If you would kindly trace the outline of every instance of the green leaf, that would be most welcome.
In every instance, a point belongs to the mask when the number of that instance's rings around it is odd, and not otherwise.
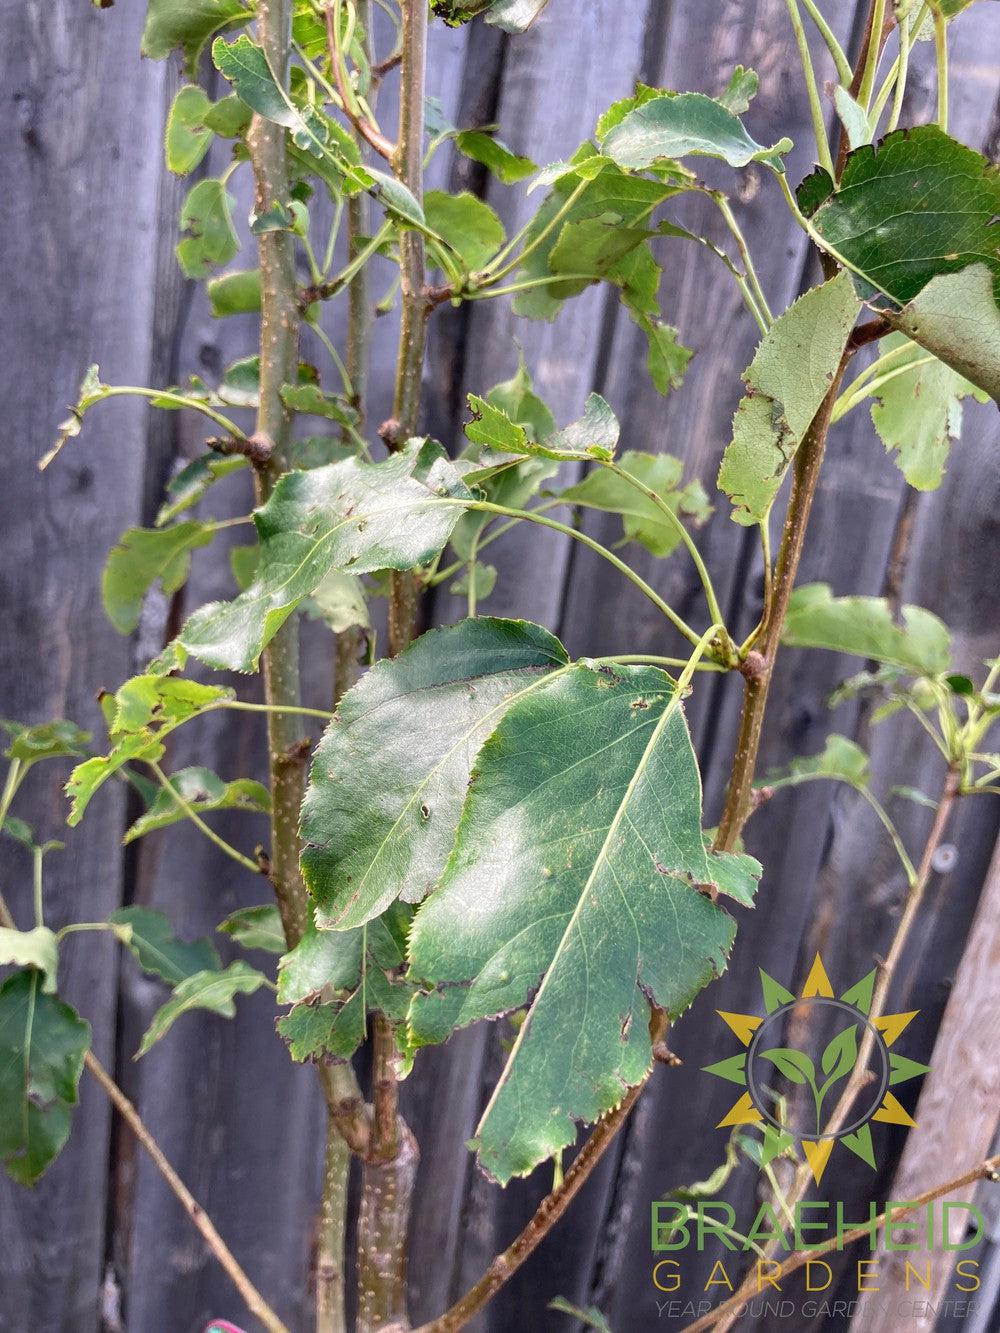
[[[834,91],[834,102],[839,118],[847,133],[849,145],[852,150],[871,143],[873,133],[867,114],[864,109],[851,95],[849,91],[841,86],[837,86]]]
[[[125,531],[109,555],[102,574],[102,598],[107,617],[120,634],[129,634],[138,627],[144,599],[155,582],[159,581],[165,595],[171,596],[187,581],[192,551],[211,542],[215,534],[214,526],[194,521],[187,521],[169,527],[153,529],[131,528]]]
[[[850,276],[843,272],[799,298],[770,326],[743,378],[748,391],[735,413],[733,438],[724,454],[717,483],[734,504],[733,520],[747,526],[765,519],[797,450],[836,373],[860,306]]]
[[[299,945],[279,962],[279,1003],[292,1003],[294,1007],[277,1023],[278,1032],[288,1041],[292,1058],[298,1060],[349,1059],[365,1037],[369,1013],[383,1013],[395,1027],[403,1023],[413,988],[398,975],[405,962],[405,941],[413,910],[397,902],[383,915],[361,927],[346,931],[308,931]]]
[[[950,634],[944,623],[930,611],[914,606],[903,606],[900,620],[895,619],[886,599],[870,597],[833,597],[829,585],[818,583],[796,588],[791,597],[782,638],[789,646],[826,648],[898,666],[919,675],[933,676],[947,671],[951,660]]]
[[[239,251],[239,241],[231,216],[236,201],[219,179],[208,178],[198,182],[188,194],[181,212],[180,223],[182,231],[188,233],[176,246],[177,258],[186,277],[198,279],[206,277],[212,268],[229,262]]]
[[[409,1019],[415,1044],[443,1041],[455,1027],[531,1005],[477,1132],[480,1165],[501,1183],[526,1172],[574,1140],[577,1121],[593,1121],[614,1107],[650,1067],[649,1003],[677,1016],[723,967],[736,930],[730,917],[695,886],[711,879],[700,824],[701,787],[695,758],[673,681],[654,668],[576,666],[556,675],[512,704],[476,759],[453,851],[438,888],[419,909],[410,934],[410,977],[427,990],[414,998]]]
[[[109,393],[109,387],[100,380],[98,364],[88,366],[80,385],[77,402],[70,408],[70,416],[60,423],[57,438],[53,445],[39,461],[39,469],[44,470],[53,460],[68,440],[79,435],[83,417],[90,408],[107,397]]]
[[[897,314],[887,316],[899,331],[911,338],[1000,403],[1000,309],[997,302],[995,276],[985,264],[975,263],[958,273],[932,278],[921,292]]]
[[[454,196],[442,191],[428,191],[423,200],[425,218],[428,226],[445,240],[459,256],[468,270],[474,272],[482,268],[504,243],[505,231],[499,217],[490,206],[467,191]]]
[[[852,1024],[834,1037],[826,1046],[821,1057],[821,1069],[827,1077],[825,1087],[850,1074],[854,1068],[858,1055],[857,1024]]]
[[[108,755],[89,759],[74,769],[65,788],[73,803],[66,823],[73,827],[79,823],[92,796],[105,781],[132,760],[157,762],[164,753],[163,738],[178,726],[223,701],[235,697],[233,690],[151,672],[126,681],[116,693],[109,709],[113,746]]]
[[[78,825],[91,799],[104,782],[132,760],[158,761],[165,751],[162,743],[142,733],[127,736],[113,748],[108,755],[89,759],[74,769],[64,789],[71,800],[71,810],[66,823],[72,827]]]
[[[37,969],[43,976],[42,990],[48,994],[55,994],[56,990],[58,962],[58,948],[56,935],[46,926],[39,926],[23,932],[12,928],[0,927],[0,965],[9,964]]]
[[[746,907],[752,907],[762,873],[762,866],[754,857],[742,852],[714,852],[711,848],[706,837],[706,851],[708,860],[710,880],[720,892]]]
[[[639,323],[647,334],[648,342],[647,368],[654,385],[661,394],[666,395],[669,391],[680,387],[693,352],[680,343],[677,329],[660,320],[644,320]]]
[[[288,128],[297,129],[302,125],[302,116],[283,96],[271,73],[264,51],[247,34],[241,34],[231,44],[218,37],[212,44],[212,59],[217,69],[231,83],[242,102],[266,119]]]
[[[866,299],[874,293],[889,298],[890,315],[897,327],[1000,401],[1000,309],[1000,170],[979,153],[955,141],[935,125],[891,132],[878,145],[859,148],[849,155],[838,189],[824,172],[817,172],[800,186],[800,201],[820,241],[864,279]]]
[[[598,119],[595,132],[595,136],[599,144],[603,143],[610,131],[623,121],[628,114],[650,101],[664,96],[664,91],[637,81],[634,92],[631,96],[617,100]]]
[[[237,910],[222,921],[218,927],[219,931],[228,935],[243,947],[249,949],[258,949],[277,955],[283,954],[287,948],[280,912],[275,904],[271,903]]]
[[[22,1185],[34,1184],[62,1149],[68,1137],[85,1055],[90,1046],[91,1028],[71,1007],[42,989],[40,973],[32,967],[12,974],[0,987],[0,1156],[10,1177]]]
[[[461,507],[445,500],[472,498],[438,445],[416,439],[382,463],[370,464],[353,459],[312,470],[287,473],[281,478],[266,505],[254,514],[260,540],[260,564],[253,584],[230,603],[212,603],[193,614],[178,637],[183,647],[205,663],[218,669],[253,670],[265,645],[304,598],[313,593],[331,569],[344,569],[356,574],[383,569],[406,569],[429,560],[442,549],[461,513]]]
[[[733,167],[743,167],[754,161],[761,161],[777,173],[785,172],[781,156],[792,148],[791,140],[783,138],[769,148],[753,140],[737,117],[720,102],[700,93],[665,94],[645,102],[633,110],[608,132],[602,150],[621,166],[630,169],[646,169],[661,159],[676,159],[695,154],[720,158]]]
[[[212,317],[221,318],[236,314],[258,312],[261,307],[261,278],[259,269],[251,269],[224,274],[208,281],[206,288]]]
[[[540,627],[525,622],[481,618],[424,634],[399,658],[379,661],[341,701],[335,718],[317,749],[302,813],[303,872],[323,927],[355,927],[378,915],[397,897],[416,903],[436,885],[449,855],[476,751],[498,723],[513,698],[531,690],[568,659],[559,641]]]
[[[839,734],[831,734],[826,739],[823,751],[816,756],[803,756],[793,759],[786,769],[771,771],[760,785],[775,789],[800,785],[807,781],[828,778],[843,781],[855,787],[864,787],[868,785],[870,774],[868,755],[853,741]]]
[[[464,130],[457,133],[455,140],[458,149],[467,157],[483,165],[504,184],[514,184],[532,174],[538,168],[531,159],[514,153],[501,141],[491,134],[481,130]]]
[[[144,56],[162,60],[178,47],[184,52],[186,70],[193,78],[197,71],[198,58],[208,40],[218,31],[237,25],[251,22],[255,16],[253,9],[235,0],[149,0],[141,47]]]
[[[19,761],[24,768],[42,759],[67,756],[81,756],[87,754],[91,735],[72,722],[62,719],[31,726],[7,719],[0,719],[0,729],[12,739],[4,753],[7,758]]]
[[[726,88],[718,100],[725,109],[737,116],[744,114],[748,109],[759,88],[759,79],[757,73],[752,69],[737,64]]]
[[[492,0],[485,16],[487,23],[498,27],[508,33],[517,33],[525,31],[535,20],[545,7],[549,0]]]
[[[300,383],[295,385],[285,384],[281,386],[281,397],[286,406],[293,411],[321,417],[348,427],[357,427],[359,420],[357,409],[344,396],[325,392],[315,383]]]
[[[695,480],[685,487],[680,486],[683,470],[682,461],[670,455],[627,451],[620,459],[621,468],[641,483],[644,490],[640,490],[615,473],[603,468],[592,471],[579,483],[561,492],[561,497],[565,502],[621,515],[623,522],[625,539],[638,542],[656,556],[663,557],[671,553],[681,540],[676,528],[648,492],[653,493],[678,516],[703,521],[713,512],[699,480]]]
[[[235,1017],[234,998],[236,994],[251,994],[267,983],[267,978],[260,972],[241,961],[235,961],[223,970],[203,970],[185,977],[176,987],[171,997],[157,1012],[142,1039],[136,1058],[145,1055],[153,1045],[163,1037],[181,1016],[195,1009],[205,1009],[228,1018]]]
[[[572,1304],[566,1298],[559,1296],[549,1302],[547,1308],[571,1316],[576,1320],[593,1329],[598,1333],[613,1333],[606,1319],[598,1308],[594,1306],[582,1308]]]
[[[245,470],[249,465],[249,460],[242,456],[223,456],[213,453],[207,453],[194,459],[170,479],[166,488],[169,499],[160,507],[155,520],[155,527],[160,528],[198,503],[214,482],[235,472]]]
[[[371,629],[371,619],[369,614],[364,585],[358,577],[339,570],[331,570],[323,580],[311,598],[306,601],[305,610],[311,617],[321,619],[335,635],[354,627]]]
[[[894,376],[877,389],[871,413],[876,430],[910,485],[922,490],[935,489],[941,483],[952,441],[960,438],[962,421],[962,399],[971,394],[982,397],[976,387],[941,361],[917,355],[913,360],[927,362],[903,369],[905,363],[893,364]],[[908,344],[915,354],[919,349],[898,334],[882,342],[883,352]]]
[[[251,545],[235,546],[230,549],[229,556],[230,566],[235,583],[241,592],[250,587],[256,574],[259,562],[260,548],[256,543]]]
[[[815,1084],[815,1068],[812,1060],[807,1054],[794,1048],[779,1048],[759,1052],[759,1057],[772,1063],[783,1077],[796,1085]]]
[[[195,766],[181,769],[169,775],[171,783],[187,805],[200,815],[220,810],[238,809],[258,813],[269,813],[271,806],[270,797],[266,787],[253,779],[239,779],[226,783],[208,768]],[[176,824],[189,816],[169,792],[161,788],[148,809],[136,819],[124,836],[123,842],[127,844],[151,832]]]
[[[177,938],[167,917],[161,912],[141,906],[129,906],[117,910],[110,915],[109,923],[128,929],[122,932],[122,938],[144,971],[158,976],[172,986],[176,986],[187,978],[206,970],[210,971],[220,968],[220,958],[210,940],[202,939],[190,943]]]
[[[514,303],[515,313],[534,319],[553,319],[566,296],[582,289],[580,282],[541,282],[555,274],[550,261],[564,230],[586,220],[600,220],[606,229],[610,224],[633,230],[644,228],[653,209],[683,188],[676,183],[629,175],[587,144],[578,150],[542,202],[525,235],[525,245],[531,249],[518,271],[519,280],[538,282],[536,288],[518,293]],[[658,285],[659,271],[647,245],[636,246],[606,272],[588,275],[587,282],[603,277],[621,288],[624,300],[640,304],[648,303],[649,273],[654,272],[653,295]],[[568,195],[584,179],[587,186],[567,211],[561,226],[554,219],[566,204]]]
[[[618,420],[609,405],[601,395],[592,392],[586,400],[583,417],[567,426],[538,445],[527,444],[526,451],[559,460],[577,461],[589,459],[608,462],[613,458],[620,431]]]
[[[455,596],[467,596],[471,587],[474,591],[476,601],[480,603],[490,596],[496,586],[498,571],[495,566],[477,561],[472,566],[471,577],[468,568],[450,585],[449,592]]]
[[[165,134],[165,156],[168,169],[177,175],[187,175],[197,167],[207,152],[213,137],[212,130],[205,126],[204,119],[206,113],[212,104],[203,89],[193,84],[186,84],[180,88],[174,99],[168,116]]]
[[[203,118],[204,126],[222,138],[239,138],[248,129],[252,119],[252,110],[234,94],[223,98],[208,107]]]

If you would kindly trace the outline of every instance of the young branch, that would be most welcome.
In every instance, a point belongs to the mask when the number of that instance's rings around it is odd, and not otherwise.
[[[508,1248],[495,1258],[478,1282],[443,1315],[419,1327],[414,1333],[454,1333],[465,1326],[497,1293],[541,1243],[563,1215],[599,1162],[633,1108],[648,1080],[648,1073],[643,1082],[630,1089],[620,1105],[599,1122],[565,1174],[562,1183],[543,1200],[526,1226]]]
[[[792,487],[775,574],[770,607],[758,641],[761,647],[749,654],[744,665],[746,684],[737,748],[734,758],[725,805],[715,842],[716,851],[733,851],[751,809],[752,786],[771,678],[788,604],[797,574],[833,411],[851,354],[850,348],[843,356],[825,397],[805,436],[796,456]]]
[[[894,976],[929,882],[935,855],[952,815],[959,791],[959,774],[953,766],[948,770],[939,804],[914,877],[911,883],[905,908],[898,922],[887,958],[880,962],[866,1027],[852,1072],[823,1131],[824,1137],[834,1135],[843,1127],[858,1094],[865,1085],[868,1063],[874,1043],[873,1023],[883,1014]],[[798,1166],[789,1191],[784,1197],[787,1206],[792,1207],[804,1197],[811,1179],[811,1170],[807,1161]],[[719,1333],[725,1333],[735,1320],[740,1304],[727,1313],[713,1312],[712,1320],[718,1320]],[[748,1274],[737,1295],[749,1301],[755,1284]],[[772,1258],[777,1246],[772,1241],[765,1249],[765,1257]]]
[[[891,1220],[893,1224],[904,1220],[931,1202],[963,1189],[982,1180],[995,1180],[1000,1169],[1000,1154],[989,1158],[965,1173],[925,1192],[903,1206],[896,1204],[891,1211]],[[767,1280],[777,1280],[803,1267],[808,1261],[817,1259],[867,1236],[871,1236],[890,1219],[887,1211],[881,1214],[872,1222],[855,1227],[817,1247],[795,1253],[782,1263],[767,1271]],[[728,1328],[756,1293],[758,1284],[754,1283],[749,1291],[743,1288],[708,1314],[686,1326],[680,1333],[703,1333],[707,1330],[720,1327],[720,1320],[726,1319]]]

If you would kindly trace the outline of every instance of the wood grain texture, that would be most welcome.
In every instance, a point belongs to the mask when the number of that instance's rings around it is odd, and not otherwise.
[[[119,51],[137,49],[142,14],[123,6],[110,17],[68,1],[49,6],[8,8],[0,41],[0,92],[7,131],[0,146],[7,212],[3,246],[4,319],[0,373],[4,425],[1,593],[6,618],[0,648],[0,691],[4,715],[32,722],[65,715],[103,735],[94,692],[129,673],[130,651],[96,609],[94,582],[119,531],[139,516],[147,409],[138,403],[111,403],[44,476],[35,469],[89,362],[99,357],[108,379],[140,383],[149,375],[155,286],[154,237],[161,165],[149,148],[159,135],[164,69],[137,63],[123,80]],[[85,1333],[96,1330],[103,1263],[110,1118],[102,1093],[85,1079],[72,1136],[64,1154],[33,1193],[0,1181],[0,1328],[18,1333],[33,1329]],[[60,761],[37,768],[16,807],[46,837],[65,837],[68,851],[47,861],[47,903],[53,924],[103,917],[120,903],[123,788],[113,783],[99,795],[87,823],[67,837],[62,786],[68,767]],[[102,1062],[110,1060],[114,1032],[118,959],[108,940],[77,937],[60,960],[60,989],[93,1025],[95,1050]],[[25,852],[4,840],[3,882],[19,921],[30,911],[30,869]]]
[[[959,1157],[971,1164],[988,1156],[1000,1122],[1000,1063],[997,1059],[995,1034],[1000,1025],[1000,845],[986,874],[978,907],[937,1036],[929,1074],[925,1077],[915,1111],[917,1128],[910,1131],[891,1189],[892,1199],[909,1199],[934,1186]],[[878,1295],[864,1296],[852,1323],[852,1333],[875,1333],[884,1324],[885,1310],[896,1308],[916,1282],[904,1269],[908,1261],[917,1273],[932,1272],[928,1291],[919,1298],[933,1309],[950,1288],[955,1256],[922,1249],[884,1257],[873,1284],[879,1288]],[[927,1313],[915,1313],[910,1325],[921,1333],[934,1327],[934,1318]],[[953,1243],[962,1238],[967,1220],[964,1213],[957,1213],[949,1236]],[[977,1190],[973,1186],[952,1196],[956,1201],[972,1202]]]

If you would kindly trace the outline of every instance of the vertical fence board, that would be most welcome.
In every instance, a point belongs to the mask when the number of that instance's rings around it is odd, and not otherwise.
[[[121,79],[119,49],[136,50],[143,16],[123,8],[110,16],[67,2],[46,6],[9,8],[0,41],[0,85],[7,129],[0,151],[8,214],[4,230],[5,320],[0,374],[5,422],[2,598],[6,616],[0,658],[4,715],[32,722],[63,715],[102,733],[95,689],[126,674],[129,654],[95,605],[95,578],[114,537],[139,511],[147,410],[139,403],[111,403],[83,442],[75,441],[44,476],[36,471],[89,361],[99,359],[108,378],[141,383],[148,373],[154,280],[150,243],[156,229],[159,158],[148,151],[161,125],[162,69],[137,65]],[[15,1333],[30,1329],[86,1333],[97,1328],[103,1249],[110,1116],[102,1095],[84,1074],[80,1105],[66,1152],[33,1193],[0,1183],[0,1327]],[[124,791],[115,783],[97,798],[84,826],[67,834],[62,792],[67,765],[53,762],[36,771],[16,809],[45,837],[65,837],[68,851],[47,858],[47,902],[51,924],[103,917],[118,904],[121,890],[120,839]],[[93,1024],[95,1053],[105,1062],[112,1056],[118,963],[113,944],[92,936],[75,940],[62,952],[60,990]],[[24,851],[4,842],[4,889],[21,924],[30,910],[30,872]]]

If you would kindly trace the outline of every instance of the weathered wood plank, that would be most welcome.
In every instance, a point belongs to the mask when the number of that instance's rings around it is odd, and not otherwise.
[[[0,83],[8,132],[0,149],[8,212],[4,233],[5,319],[0,364],[5,419],[3,560],[0,587],[6,618],[0,660],[4,714],[32,722],[65,715],[102,733],[94,690],[127,674],[130,650],[104,620],[95,600],[99,569],[117,533],[139,514],[147,410],[140,404],[114,403],[43,477],[35,468],[75,392],[88,361],[99,359],[109,380],[144,381],[150,366],[154,273],[149,237],[155,233],[159,166],[148,146],[158,140],[164,71],[147,63],[120,78],[120,51],[137,49],[142,13],[123,6],[110,15],[62,1],[44,8],[10,8],[0,40]],[[85,1078],[69,1147],[32,1194],[3,1180],[0,1190],[0,1326],[15,1333],[32,1329],[86,1333],[98,1327],[110,1117],[102,1094]],[[125,793],[117,785],[100,794],[81,829],[65,834],[64,763],[41,768],[17,807],[45,837],[65,837],[68,851],[47,861],[47,901],[52,923],[101,918],[118,905],[121,891],[120,835]],[[95,1052],[109,1062],[114,1032],[118,957],[110,941],[79,937],[64,950],[59,989],[93,1023]],[[30,877],[21,848],[3,847],[4,883],[19,921],[30,911]]]
[[[995,1036],[1000,1024],[1000,846],[988,869],[975,917],[935,1042],[930,1074],[925,1077],[915,1113],[918,1127],[910,1132],[891,1189],[892,1199],[910,1199],[934,1187],[949,1174],[951,1164],[962,1159],[971,1166],[988,1156],[1000,1119],[1000,1073]],[[956,1254],[945,1255],[939,1248],[885,1256],[879,1270],[870,1269],[879,1295],[865,1295],[852,1323],[853,1333],[876,1333],[884,1322],[885,1310],[898,1308],[915,1280],[904,1280],[904,1261],[910,1262],[917,1273],[931,1272],[928,1289],[919,1296],[930,1309],[936,1306],[950,1286]],[[911,1322],[914,1330],[930,1330],[935,1324],[929,1313],[914,1312]],[[965,1229],[966,1215],[958,1214],[949,1239],[959,1241]],[[950,1197],[970,1203],[977,1190],[972,1185]]]

